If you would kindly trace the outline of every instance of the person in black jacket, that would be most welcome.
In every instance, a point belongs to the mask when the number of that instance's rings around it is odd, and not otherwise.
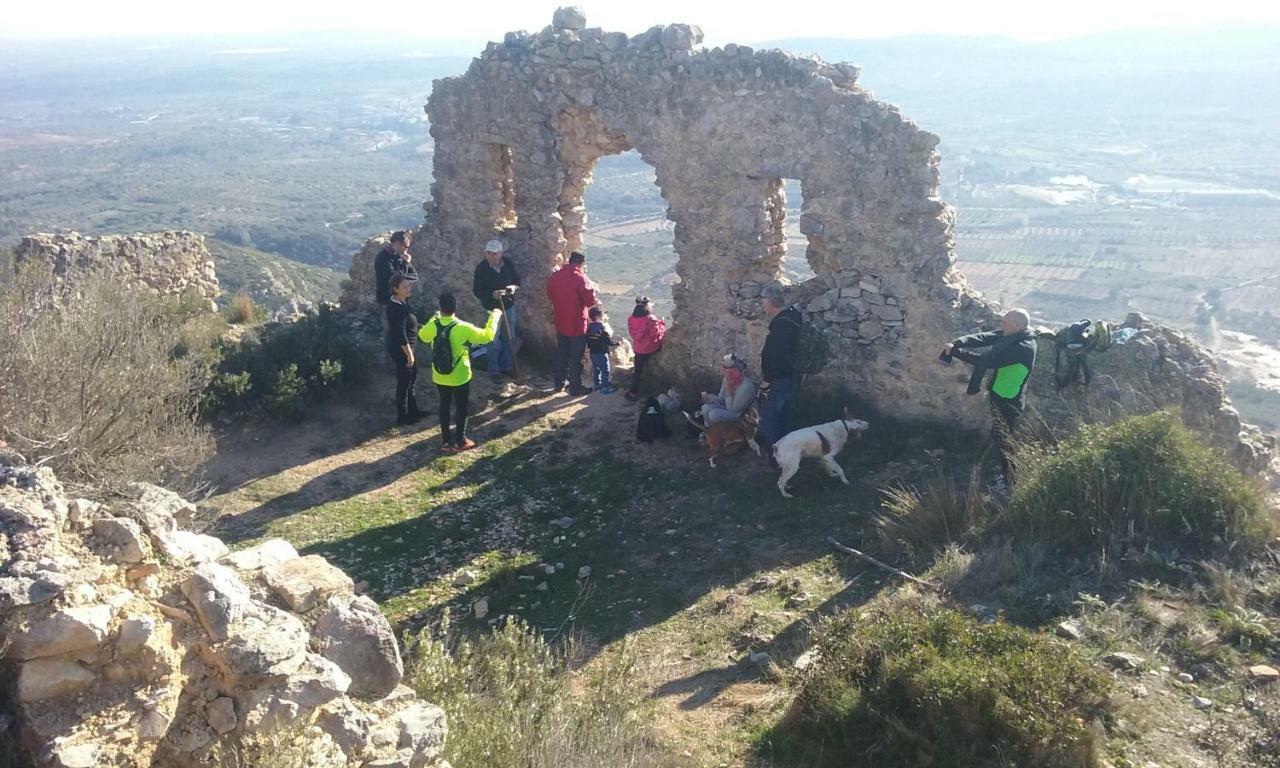
[[[510,259],[503,256],[504,248],[501,240],[489,240],[485,247],[485,257],[476,267],[473,279],[473,293],[485,310],[500,309],[505,313],[497,338],[485,347],[489,373],[495,380],[503,374],[514,378],[514,357],[516,353],[516,341],[519,337],[517,313],[514,309],[515,291],[521,284],[521,279]]]
[[[390,280],[395,275],[401,275],[413,283],[419,278],[412,264],[412,254],[408,251],[412,240],[405,231],[397,231],[392,234],[390,244],[380,251],[375,258],[375,297],[378,304],[386,306],[391,302]]]
[[[419,322],[407,304],[414,283],[404,274],[394,274],[389,281],[390,297],[385,309],[386,325],[386,345],[388,354],[395,366],[397,383],[395,396],[397,415],[397,424],[403,425],[415,423],[430,412],[419,409],[416,399],[415,388],[417,371],[415,351]]]
[[[981,391],[984,377],[990,372],[987,397],[993,416],[991,436],[999,452],[1005,484],[1011,488],[1015,480],[1018,423],[1025,404],[1026,385],[1034,365],[1037,350],[1035,338],[1029,329],[1030,315],[1023,309],[1012,309],[1003,315],[1000,331],[973,334],[961,337],[944,346],[941,358],[946,363],[953,357],[974,366],[967,391],[971,395]],[[973,350],[986,349],[981,354]]]
[[[773,283],[762,289],[762,306],[769,321],[768,332],[761,354],[761,382],[758,389],[763,402],[760,410],[760,422],[758,432],[758,442],[772,465],[774,461],[770,447],[789,432],[795,380],[795,359],[804,318],[795,307],[786,305],[784,288],[779,283]]]

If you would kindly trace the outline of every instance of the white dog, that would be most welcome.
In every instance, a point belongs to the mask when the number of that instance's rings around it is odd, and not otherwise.
[[[804,457],[819,458],[830,476],[837,477],[843,484],[848,485],[848,480],[835,458],[849,440],[867,429],[868,422],[852,418],[846,408],[841,419],[792,431],[773,445],[773,454],[782,471],[777,484],[784,498],[793,498],[786,489],[790,480],[797,472]]]

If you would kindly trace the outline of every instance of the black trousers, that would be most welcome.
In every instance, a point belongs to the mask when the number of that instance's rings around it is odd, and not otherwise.
[[[466,426],[468,415],[468,406],[470,382],[458,386],[436,385],[440,400],[440,415],[442,439],[445,444],[462,445],[466,439]],[[453,427],[451,431],[451,414],[453,418]]]
[[[388,353],[395,368],[397,381],[395,399],[397,415],[401,416],[414,413],[418,411],[415,388],[418,371],[416,357],[413,366],[406,366],[407,359],[401,347],[388,348]]]
[[[553,377],[555,384],[559,386],[567,382],[570,389],[582,389],[583,357],[586,347],[586,335],[566,336],[557,334],[557,342],[553,357]]]
[[[1015,481],[1017,457],[1016,455],[1019,442],[1017,430],[1021,415],[1021,410],[1015,403],[989,393],[988,399],[993,419],[991,431],[991,438],[999,453],[1006,484],[1012,488]]]
[[[633,394],[639,394],[642,375],[650,359],[656,352],[651,353],[636,353],[634,356],[634,368],[630,384],[629,391]]]

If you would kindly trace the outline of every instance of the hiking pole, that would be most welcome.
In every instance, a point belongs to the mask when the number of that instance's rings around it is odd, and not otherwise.
[[[516,382],[523,384],[523,377],[518,363],[517,352],[515,344],[515,337],[513,333],[508,314],[505,310],[502,313],[503,320],[508,336],[508,342],[511,349],[511,353]]]

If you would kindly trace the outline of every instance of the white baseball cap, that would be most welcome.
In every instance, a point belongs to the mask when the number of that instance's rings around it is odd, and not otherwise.
[[[485,248],[485,252],[500,253],[504,251],[503,243],[500,240],[494,239],[487,242]]]

